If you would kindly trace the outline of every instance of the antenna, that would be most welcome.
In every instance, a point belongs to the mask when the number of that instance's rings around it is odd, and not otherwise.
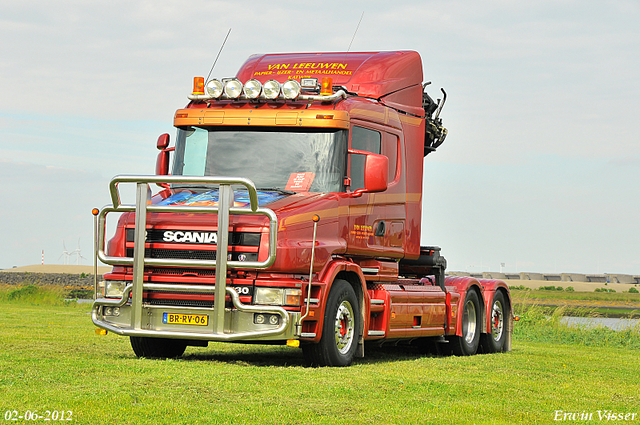
[[[352,39],[347,50],[347,54],[348,54],[351,48],[352,44],[354,40],[358,30],[361,22],[363,18],[364,12],[365,11],[363,11],[355,31],[354,32]]]
[[[231,31],[231,28],[230,28],[223,42],[210,71],[206,79],[205,78],[205,83],[207,83],[212,72],[224,47],[226,43],[228,37]]]

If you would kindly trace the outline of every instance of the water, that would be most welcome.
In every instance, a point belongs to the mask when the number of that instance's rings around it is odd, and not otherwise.
[[[609,318],[572,317],[569,316],[561,318],[561,322],[570,326],[583,326],[589,328],[600,326],[603,326],[618,331],[624,330],[635,327],[640,329],[640,319]]]
[[[64,300],[68,302],[72,302],[74,301],[78,303],[91,303],[95,300],[91,299],[66,299]]]

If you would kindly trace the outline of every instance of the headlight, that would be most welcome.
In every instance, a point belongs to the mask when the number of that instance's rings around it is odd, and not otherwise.
[[[287,99],[296,99],[300,94],[301,90],[301,86],[299,82],[295,80],[288,80],[283,84],[282,89],[283,96]]]
[[[276,288],[256,287],[255,296],[255,304],[272,305],[283,305],[284,288]]]
[[[246,97],[250,99],[255,99],[259,97],[261,93],[262,89],[262,84],[258,80],[252,79],[247,81],[244,86],[243,91]]]
[[[222,94],[224,87],[222,83],[218,80],[214,79],[207,82],[206,86],[206,90],[208,94],[214,98],[219,98]]]
[[[278,81],[274,80],[269,80],[264,84],[263,89],[264,96],[268,99],[275,99],[279,96],[280,92],[280,85]]]
[[[232,99],[237,99],[242,93],[243,86],[240,81],[236,79],[231,80],[227,81],[224,87],[224,92],[226,96]]]
[[[255,290],[255,304],[272,305],[276,305],[299,306],[301,298],[302,289],[292,288],[278,288],[256,287]]]
[[[105,297],[110,297],[115,298],[122,297],[124,288],[126,287],[127,281],[107,280],[105,283]]]

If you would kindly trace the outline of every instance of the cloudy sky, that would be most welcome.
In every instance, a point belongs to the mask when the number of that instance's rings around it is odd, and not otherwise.
[[[450,131],[446,143],[425,161],[425,194],[422,243],[442,246],[451,270],[478,271],[518,271],[640,274],[640,24],[639,0],[585,1],[384,1],[265,2],[253,1],[39,1],[25,0],[0,4],[0,269],[40,263],[42,250],[47,264],[63,264],[63,244],[69,252],[80,247],[84,264],[91,264],[92,226],[91,209],[108,203],[107,183],[115,174],[150,174],[154,171],[157,135],[172,132],[173,112],[186,104],[194,75],[207,75],[229,27],[233,30],[213,74],[217,77],[233,76],[249,54],[273,52],[346,51],[363,12],[362,20],[351,51],[416,50],[422,55],[426,81],[433,81],[432,98],[442,86],[450,95],[441,117]]]

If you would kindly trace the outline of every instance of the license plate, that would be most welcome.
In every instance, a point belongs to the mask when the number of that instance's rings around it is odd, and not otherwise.
[[[163,313],[163,323],[168,324],[194,325],[199,326],[208,326],[208,315],[183,314],[169,313]]]

